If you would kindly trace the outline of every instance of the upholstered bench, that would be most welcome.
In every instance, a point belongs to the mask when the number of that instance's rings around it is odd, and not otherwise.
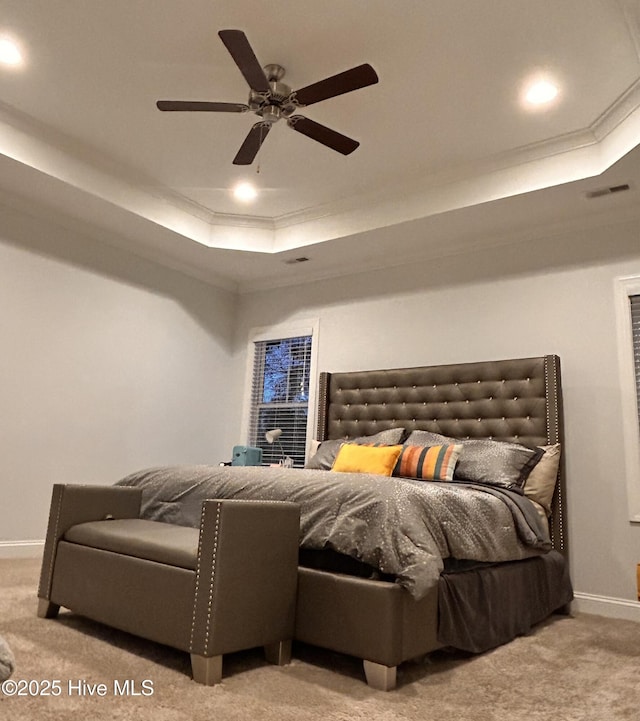
[[[141,489],[107,486],[54,485],[39,591],[38,616],[45,618],[55,617],[61,606],[102,623],[190,653],[194,680],[211,686],[222,679],[222,655],[263,645],[268,662],[285,665],[290,659],[295,616],[299,526],[299,510],[295,503],[216,499],[204,501],[199,529],[140,519]]]

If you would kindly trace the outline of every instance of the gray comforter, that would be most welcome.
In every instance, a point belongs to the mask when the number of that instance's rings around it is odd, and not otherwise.
[[[416,598],[422,597],[438,580],[445,557],[490,562],[518,560],[545,552],[550,546],[548,531],[530,502],[516,493],[492,488],[455,483],[422,482],[367,474],[335,473],[328,471],[266,467],[226,467],[201,465],[154,468],[135,472],[117,483],[143,488],[142,517],[193,527],[199,527],[202,500],[209,498],[233,498],[287,500],[300,504],[301,513],[300,546],[311,549],[330,549],[352,557],[394,576]]]

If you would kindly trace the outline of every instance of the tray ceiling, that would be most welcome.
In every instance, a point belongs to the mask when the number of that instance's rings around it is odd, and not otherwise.
[[[359,257],[363,269],[414,256],[453,252],[541,223],[556,224],[593,214],[638,206],[640,123],[640,4],[633,0],[405,0],[400,5],[383,0],[272,1],[242,0],[4,0],[0,34],[17,40],[25,57],[22,67],[0,67],[0,202],[6,208],[41,214],[89,229],[101,238],[239,291],[335,274]],[[277,122],[252,167],[233,166],[233,157],[256,118],[255,114],[159,113],[156,99],[212,100],[247,103],[248,86],[216,33],[225,27],[244,30],[262,64],[277,63],[286,68],[286,82],[295,89],[368,61],[376,69],[380,83],[304,108],[305,115],[361,142],[354,154],[343,157]],[[554,78],[560,94],[551,106],[531,111],[520,101],[525,82],[538,73]],[[589,206],[585,191],[628,183],[630,191]],[[253,182],[259,195],[251,205],[236,202],[230,190],[240,180]],[[306,263],[284,263],[305,256]]]

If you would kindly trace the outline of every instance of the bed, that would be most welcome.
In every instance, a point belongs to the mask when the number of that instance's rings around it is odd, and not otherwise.
[[[118,483],[143,487],[143,517],[196,526],[203,497],[236,497],[293,500],[301,504],[301,537],[295,639],[360,658],[368,685],[385,691],[395,687],[397,665],[447,645],[477,653],[509,641],[557,611],[566,610],[572,598],[568,567],[560,362],[557,356],[383,370],[320,374],[317,430],[318,452],[305,469],[190,467],[166,467],[135,472]],[[358,445],[357,456],[388,455],[391,447],[398,451],[396,470],[406,448],[457,449],[456,461],[450,464],[445,482],[354,472],[348,461],[345,473],[324,470]],[[546,464],[554,479],[543,504],[530,503],[526,482]],[[509,474],[486,479],[486,462],[493,470],[496,450],[506,458]],[[422,516],[434,514],[437,507],[446,511],[437,531],[426,529]],[[485,523],[495,526],[499,540],[486,540]],[[516,485],[511,483],[511,471],[519,473]],[[475,509],[469,516],[463,502]],[[319,506],[331,506],[329,515]],[[510,468],[517,455],[518,468]],[[488,550],[475,551],[486,543]]]

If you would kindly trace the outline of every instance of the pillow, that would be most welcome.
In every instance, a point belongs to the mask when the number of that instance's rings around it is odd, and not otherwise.
[[[542,456],[531,472],[526,480],[524,487],[524,494],[528,497],[542,506],[549,516],[551,512],[551,504],[555,488],[559,467],[561,451],[561,444],[557,443],[553,445],[541,446],[543,452]]]
[[[398,459],[393,475],[408,478],[433,481],[452,481],[455,467],[463,447],[461,444],[453,444],[427,447],[411,445],[405,445]]]
[[[427,431],[412,431],[406,442],[407,445],[433,446],[453,443],[462,444],[463,448],[454,471],[454,479],[488,484],[522,492],[523,487],[530,472],[543,454],[542,448],[533,449],[518,444],[487,439],[455,439]]]
[[[340,449],[331,470],[338,472],[369,473],[387,476],[391,476],[403,447],[399,445],[393,446],[367,446],[350,443],[344,443]]]
[[[317,452],[321,443],[321,442],[313,438],[310,442],[310,448],[309,446],[310,453],[310,457],[313,457]]]
[[[346,443],[362,445],[374,444],[383,445],[395,445],[399,443],[404,432],[404,428],[394,428],[385,430],[373,435],[360,437],[353,439],[341,438],[343,439],[328,440],[321,443],[317,451],[306,464],[304,468],[326,470],[330,470],[342,445]]]

